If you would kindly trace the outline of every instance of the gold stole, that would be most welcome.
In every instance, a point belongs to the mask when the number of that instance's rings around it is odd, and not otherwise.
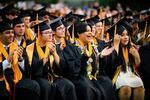
[[[24,38],[23,41],[22,47],[25,48],[26,46],[26,40]],[[15,42],[18,46],[18,43],[16,39],[14,39],[14,44]]]
[[[34,38],[34,34],[33,36],[31,28],[27,27],[26,28],[26,33],[25,31],[27,39],[32,40],[33,42]]]
[[[12,67],[14,74],[14,82],[15,84],[20,80],[22,79],[22,74],[18,66],[18,57],[17,52],[14,52],[12,59],[13,59],[12,63]],[[8,54],[4,47],[3,46],[3,45],[0,41],[0,52],[3,53],[0,55],[1,56],[0,59],[1,63],[2,62],[2,54],[5,56],[3,57],[8,58]],[[12,42],[10,45],[9,53],[10,51],[10,53],[15,49],[18,47],[15,43]],[[3,78],[6,84],[6,85],[7,90],[10,90],[9,83],[8,85],[6,78],[5,80],[5,76],[3,74]]]
[[[49,52],[49,50],[48,46],[46,46],[45,53],[43,51],[39,45],[39,41],[37,39],[36,42],[36,46],[39,58],[40,59],[42,59],[48,56]],[[26,47],[26,53],[27,51],[28,60],[31,67],[33,54],[34,48],[34,43],[33,43],[31,44],[30,45]],[[51,67],[54,61],[53,55],[50,55],[50,59]]]
[[[91,74],[92,70],[92,64],[90,62],[89,65],[87,67],[87,74],[89,79],[91,80],[95,77]],[[89,55],[89,60],[92,60],[91,56],[92,54],[92,49],[93,51],[91,43],[88,43],[88,49],[87,47],[88,54],[86,55]],[[77,40],[79,43],[79,47],[80,45],[83,49],[84,47],[84,46],[83,42],[78,39]],[[82,51],[83,53],[85,52],[83,51]]]
[[[63,50],[66,46],[66,42],[64,38],[61,38],[61,40],[60,49]]]
[[[48,56],[49,52],[49,48],[50,47],[46,46],[45,53],[44,53],[39,44],[39,42],[40,41],[36,40],[36,46],[38,54],[40,59],[42,59]]]
[[[112,84],[114,85],[121,70],[121,65],[117,67],[115,74],[112,80]],[[126,48],[122,48],[123,55],[126,65],[128,64],[128,51],[127,46]]]
[[[127,59],[129,59],[128,54],[129,54],[128,51],[127,47],[123,48],[122,49],[123,55],[126,65],[127,65],[129,60]]]

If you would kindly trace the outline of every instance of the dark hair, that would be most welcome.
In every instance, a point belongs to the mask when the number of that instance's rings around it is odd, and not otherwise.
[[[120,44],[119,49],[119,54],[121,58],[122,64],[122,68],[121,68],[123,72],[126,72],[126,66],[128,65],[126,65],[124,57],[123,58],[122,46]],[[130,70],[134,71],[134,68],[133,68],[135,61],[134,63],[134,59],[132,55],[130,53],[129,55],[129,59],[128,66],[132,69]],[[131,42],[129,38],[129,42],[126,46],[128,50],[128,52],[131,46]]]
[[[82,22],[77,22],[79,23],[75,24],[75,33],[76,35],[74,36],[78,38],[78,34],[81,34],[87,31],[87,26],[90,26],[86,23]]]

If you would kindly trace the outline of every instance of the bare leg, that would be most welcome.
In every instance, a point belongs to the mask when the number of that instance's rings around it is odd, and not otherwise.
[[[138,88],[134,88],[133,91],[133,96],[134,100],[144,100],[144,88],[142,87],[136,87]]]
[[[129,100],[130,99],[132,90],[131,89],[129,86],[125,86],[121,87],[118,94],[119,96],[119,100]]]

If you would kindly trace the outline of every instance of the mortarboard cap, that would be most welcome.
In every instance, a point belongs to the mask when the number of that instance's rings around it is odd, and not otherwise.
[[[45,9],[47,8],[43,7],[42,8],[37,10],[33,10],[33,13],[31,15],[31,22],[34,21],[36,21],[37,13],[38,15],[38,20],[43,21],[44,20],[43,16],[40,15],[40,12],[45,11]]]
[[[108,17],[104,19],[101,19],[100,21],[105,23],[105,26],[111,25],[111,23],[110,18],[112,17]]]
[[[40,33],[45,30],[50,29],[50,27],[47,23],[47,21],[42,21],[44,22],[40,22],[40,23],[35,25],[30,28],[33,28],[34,26],[35,33],[38,33],[38,26],[39,28]]]
[[[0,33],[4,32],[3,31],[12,29],[11,25],[8,23],[3,21],[1,22],[0,23]]]
[[[31,15],[33,12],[33,11],[29,9],[30,10],[22,10],[21,8],[20,13],[18,17],[22,18],[27,17],[31,17]]]
[[[120,35],[121,35],[124,30],[126,29],[129,33],[129,34],[132,33],[132,29],[129,23],[127,22],[125,17],[121,19],[116,23],[114,24],[105,32],[108,33],[109,33],[111,38],[115,37],[114,36],[115,29],[116,27],[116,33]]]
[[[146,16],[148,17],[145,17],[145,19],[141,21],[138,22],[139,29],[142,31],[144,31],[146,23],[146,20],[149,27],[150,23],[150,16]]]
[[[58,18],[57,18],[51,21],[50,23],[50,27],[51,27],[53,31],[56,31],[56,28],[62,25],[63,25],[63,24],[60,17]]]
[[[19,12],[17,10],[14,6],[14,3],[12,3],[3,8],[1,12],[3,16],[4,15],[10,15],[8,14],[14,15],[18,15]]]
[[[99,19],[98,15],[95,16],[89,19],[89,21],[93,21],[94,23],[95,24],[99,22],[100,22],[100,17]]]
[[[52,14],[49,15],[51,20],[53,20],[57,18],[58,18],[58,17]]]
[[[14,28],[17,24],[21,24],[24,23],[22,19],[20,18],[16,18],[14,19],[13,20],[13,26]]]
[[[72,15],[80,19],[81,20],[85,18],[87,16],[85,15],[78,14],[74,14]]]

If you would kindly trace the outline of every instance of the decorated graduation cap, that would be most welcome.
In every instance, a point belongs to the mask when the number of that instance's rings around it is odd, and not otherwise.
[[[51,21],[50,23],[50,27],[51,27],[53,31],[56,31],[56,28],[62,25],[63,25],[63,24],[60,17],[58,18],[57,18]]]
[[[127,22],[125,17],[121,19],[116,23],[109,28],[106,32],[108,32],[110,35],[112,39],[114,37],[114,33],[115,35],[116,33],[120,35],[121,35],[124,30],[126,29],[129,33],[129,34],[132,33],[132,29],[129,23]]]
[[[16,18],[14,19],[13,20],[13,26],[14,28],[17,24],[21,24],[24,23],[22,19],[20,18]]]
[[[6,30],[11,30],[12,28],[10,24],[6,22],[2,21],[1,23],[0,21],[0,33],[4,32]]]

